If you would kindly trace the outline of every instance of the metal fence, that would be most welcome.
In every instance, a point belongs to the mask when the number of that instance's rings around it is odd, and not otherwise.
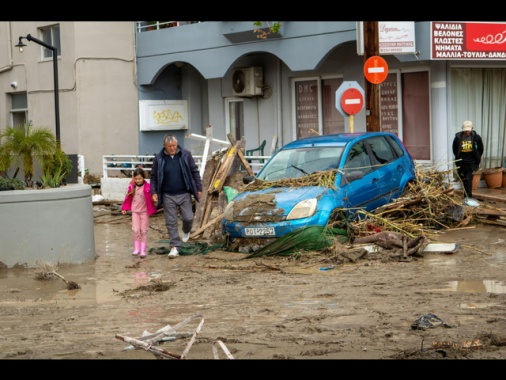
[[[131,177],[136,167],[141,166],[148,174],[151,170],[152,164],[155,155],[102,155],[103,170],[102,174],[103,178],[116,177]],[[254,173],[258,172],[264,164],[272,156],[248,156],[245,157]],[[202,156],[194,155],[195,161],[200,170],[202,163]]]

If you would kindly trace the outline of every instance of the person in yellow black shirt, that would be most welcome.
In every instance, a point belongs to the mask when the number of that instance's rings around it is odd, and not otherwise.
[[[471,205],[478,203],[473,199],[472,188],[473,173],[478,170],[484,150],[483,142],[481,137],[477,132],[473,130],[473,125],[471,121],[464,121],[462,127],[462,131],[455,134],[455,137],[452,146],[454,156],[457,168],[457,173],[463,184],[465,204]]]

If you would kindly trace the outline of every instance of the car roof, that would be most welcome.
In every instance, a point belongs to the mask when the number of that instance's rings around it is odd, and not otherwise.
[[[314,146],[345,146],[351,141],[355,140],[359,140],[365,136],[369,137],[374,136],[383,136],[388,135],[396,137],[393,133],[387,132],[355,132],[351,133],[343,133],[324,135],[320,135],[309,137],[304,138],[293,141],[285,145],[282,149],[290,149],[307,147]]]

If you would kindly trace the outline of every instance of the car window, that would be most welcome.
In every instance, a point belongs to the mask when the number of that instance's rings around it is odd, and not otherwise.
[[[398,141],[396,140],[391,136],[385,136],[389,143],[391,145],[397,156],[397,157],[401,157],[404,156],[404,152]]]
[[[395,160],[397,157],[395,153],[392,149],[390,145],[387,141],[383,136],[375,136],[377,137],[372,137],[367,140],[372,154],[373,160],[375,164],[383,165]]]
[[[306,148],[283,150],[276,153],[264,166],[257,176],[257,178],[268,181],[275,181],[287,178],[297,178],[305,176],[318,171],[323,171],[333,169],[337,169],[343,149],[342,147],[311,147]]]
[[[368,154],[363,141],[360,141],[353,146],[350,150],[344,167],[345,173],[360,171],[364,175],[372,171],[371,160]]]

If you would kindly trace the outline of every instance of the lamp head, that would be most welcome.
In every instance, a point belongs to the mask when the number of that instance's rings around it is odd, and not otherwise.
[[[15,47],[18,47],[20,52],[23,52],[23,47],[28,46],[22,42],[23,37],[24,38],[26,39],[26,37],[21,36],[20,35],[18,44],[15,45]]]

